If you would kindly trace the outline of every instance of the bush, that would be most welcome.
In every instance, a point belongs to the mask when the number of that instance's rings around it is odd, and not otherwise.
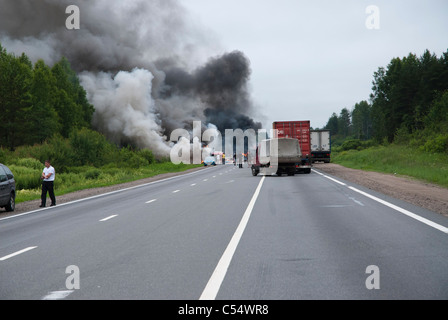
[[[125,162],[127,167],[137,169],[144,166],[148,166],[148,163],[146,159],[134,153],[132,153],[130,157]]]
[[[147,149],[142,149],[137,152],[138,155],[143,158],[150,164],[154,163],[155,159],[155,158],[151,150]]]
[[[66,188],[68,188],[72,186],[81,185],[85,182],[85,178],[84,175],[79,174],[75,173],[65,173],[57,176],[55,182],[55,188],[58,188],[59,186],[63,186]]]
[[[38,160],[33,158],[21,158],[17,160],[16,164],[19,166],[30,168],[38,170],[42,170],[44,168],[44,164]]]
[[[42,172],[41,169],[35,169],[28,167],[23,166],[19,166],[14,164],[9,166],[10,170],[13,172],[16,183],[16,190],[29,189],[33,189],[41,187],[41,181],[40,177]]]
[[[69,137],[70,144],[73,150],[74,154],[72,161],[72,165],[92,165],[98,167],[103,165],[105,161],[105,151],[110,149],[110,144],[103,135],[98,132],[84,128],[72,131]]]
[[[444,135],[440,134],[436,136],[427,140],[426,143],[420,148],[424,151],[432,153],[444,153],[444,152],[448,153],[448,135]]]
[[[359,151],[377,145],[377,143],[372,140],[362,141],[358,139],[351,139],[344,141],[341,146],[335,147],[333,150],[337,152],[352,150],[357,150]]]
[[[1,146],[0,149],[0,163],[5,163],[7,158],[7,150],[4,150]]]
[[[120,158],[119,166],[127,168],[134,168],[136,169],[144,166],[148,166],[149,164],[147,159],[143,157],[138,154],[143,151],[134,151],[129,147],[124,147],[120,149],[119,154],[119,160]]]
[[[96,179],[100,176],[101,172],[99,169],[93,168],[85,172],[84,175],[86,179]]]

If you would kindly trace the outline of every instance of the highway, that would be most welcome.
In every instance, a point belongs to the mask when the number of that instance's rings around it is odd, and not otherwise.
[[[78,300],[150,299],[165,300],[279,300],[326,299],[448,299],[448,218],[314,170],[309,175],[253,177],[247,167],[240,169],[231,165],[220,165],[145,185],[29,213],[0,219],[0,300],[28,300],[55,299]]]

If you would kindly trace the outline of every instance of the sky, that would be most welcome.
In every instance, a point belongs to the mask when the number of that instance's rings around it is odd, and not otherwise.
[[[219,44],[213,49],[218,54],[234,50],[241,50],[250,61],[251,74],[250,83],[251,95],[260,113],[254,116],[268,129],[274,121],[299,120],[310,120],[313,128],[323,128],[334,111],[337,115],[344,108],[351,110],[358,101],[369,100],[374,72],[380,67],[386,67],[393,57],[405,57],[411,52],[420,57],[426,49],[440,57],[448,48],[448,0],[413,1],[405,0],[343,0],[339,1],[329,0],[306,1],[291,0],[179,0],[189,13],[192,20]],[[365,11],[371,5],[376,7],[376,11]],[[379,28],[368,28],[365,23]]]
[[[229,128],[271,128],[274,121],[310,120],[312,128],[323,128],[333,113],[339,114],[344,107],[351,111],[355,104],[370,97],[374,73],[381,67],[386,67],[394,57],[402,58],[412,53],[420,57],[427,50],[439,57],[448,50],[448,0],[237,0],[44,0],[0,0],[0,42],[8,51],[19,55],[24,51],[34,63],[40,58],[52,66],[64,55],[78,74],[89,100],[95,107],[92,126],[119,144],[130,141],[140,147],[148,148],[164,155],[170,148],[169,136],[176,128],[191,130],[193,121],[202,121],[203,130],[212,125],[221,130]],[[71,12],[66,8],[78,5],[79,28],[67,28],[67,21],[72,21]]]

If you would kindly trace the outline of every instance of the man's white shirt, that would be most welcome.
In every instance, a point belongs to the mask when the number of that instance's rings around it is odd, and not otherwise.
[[[55,170],[51,165],[49,168],[45,167],[43,170],[44,175],[46,176],[50,173],[52,173],[50,177],[47,179],[43,179],[43,181],[54,181],[55,179]]]

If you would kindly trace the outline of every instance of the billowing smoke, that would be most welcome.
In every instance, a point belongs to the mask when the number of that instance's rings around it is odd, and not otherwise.
[[[20,55],[23,51],[34,61],[41,58],[50,66],[64,55],[78,73],[82,84],[87,92],[89,101],[95,106],[93,126],[117,144],[130,144],[153,150],[156,155],[165,156],[169,153],[170,144],[167,138],[172,130],[179,128],[191,130],[193,121],[201,120],[205,129],[212,122],[222,133],[226,129],[259,129],[261,125],[252,119],[255,109],[248,90],[251,71],[249,61],[242,52],[236,51],[209,58],[216,49],[216,42],[190,20],[186,11],[176,0],[138,0],[130,1],[108,0],[42,0],[38,1],[24,0],[0,0],[0,41],[7,50]],[[65,26],[67,5],[77,5],[80,10],[80,30],[68,30]]]
[[[239,128],[244,129],[250,128],[259,129],[262,124],[256,123],[246,115],[254,112],[247,86],[250,76],[249,62],[242,52],[235,51],[216,58],[212,58],[205,66],[200,67],[192,73],[187,73],[185,70],[177,68],[167,69],[165,82],[169,89],[164,93],[167,97],[178,94],[187,95],[192,95],[200,98],[205,107],[203,111],[207,121],[216,125],[218,130]]]
[[[84,72],[80,75],[80,79],[87,89],[87,93],[96,109],[93,120],[99,131],[106,132],[111,140],[118,144],[124,144],[131,143],[141,148],[146,148],[150,146],[154,153],[160,155],[167,154],[169,150],[168,146],[164,142],[166,139],[160,135],[161,127],[158,123],[154,111],[155,105],[151,95],[151,89],[153,76],[148,70],[142,69],[135,69],[131,72],[119,71],[112,80],[110,74],[101,72],[96,74],[88,72]]]

